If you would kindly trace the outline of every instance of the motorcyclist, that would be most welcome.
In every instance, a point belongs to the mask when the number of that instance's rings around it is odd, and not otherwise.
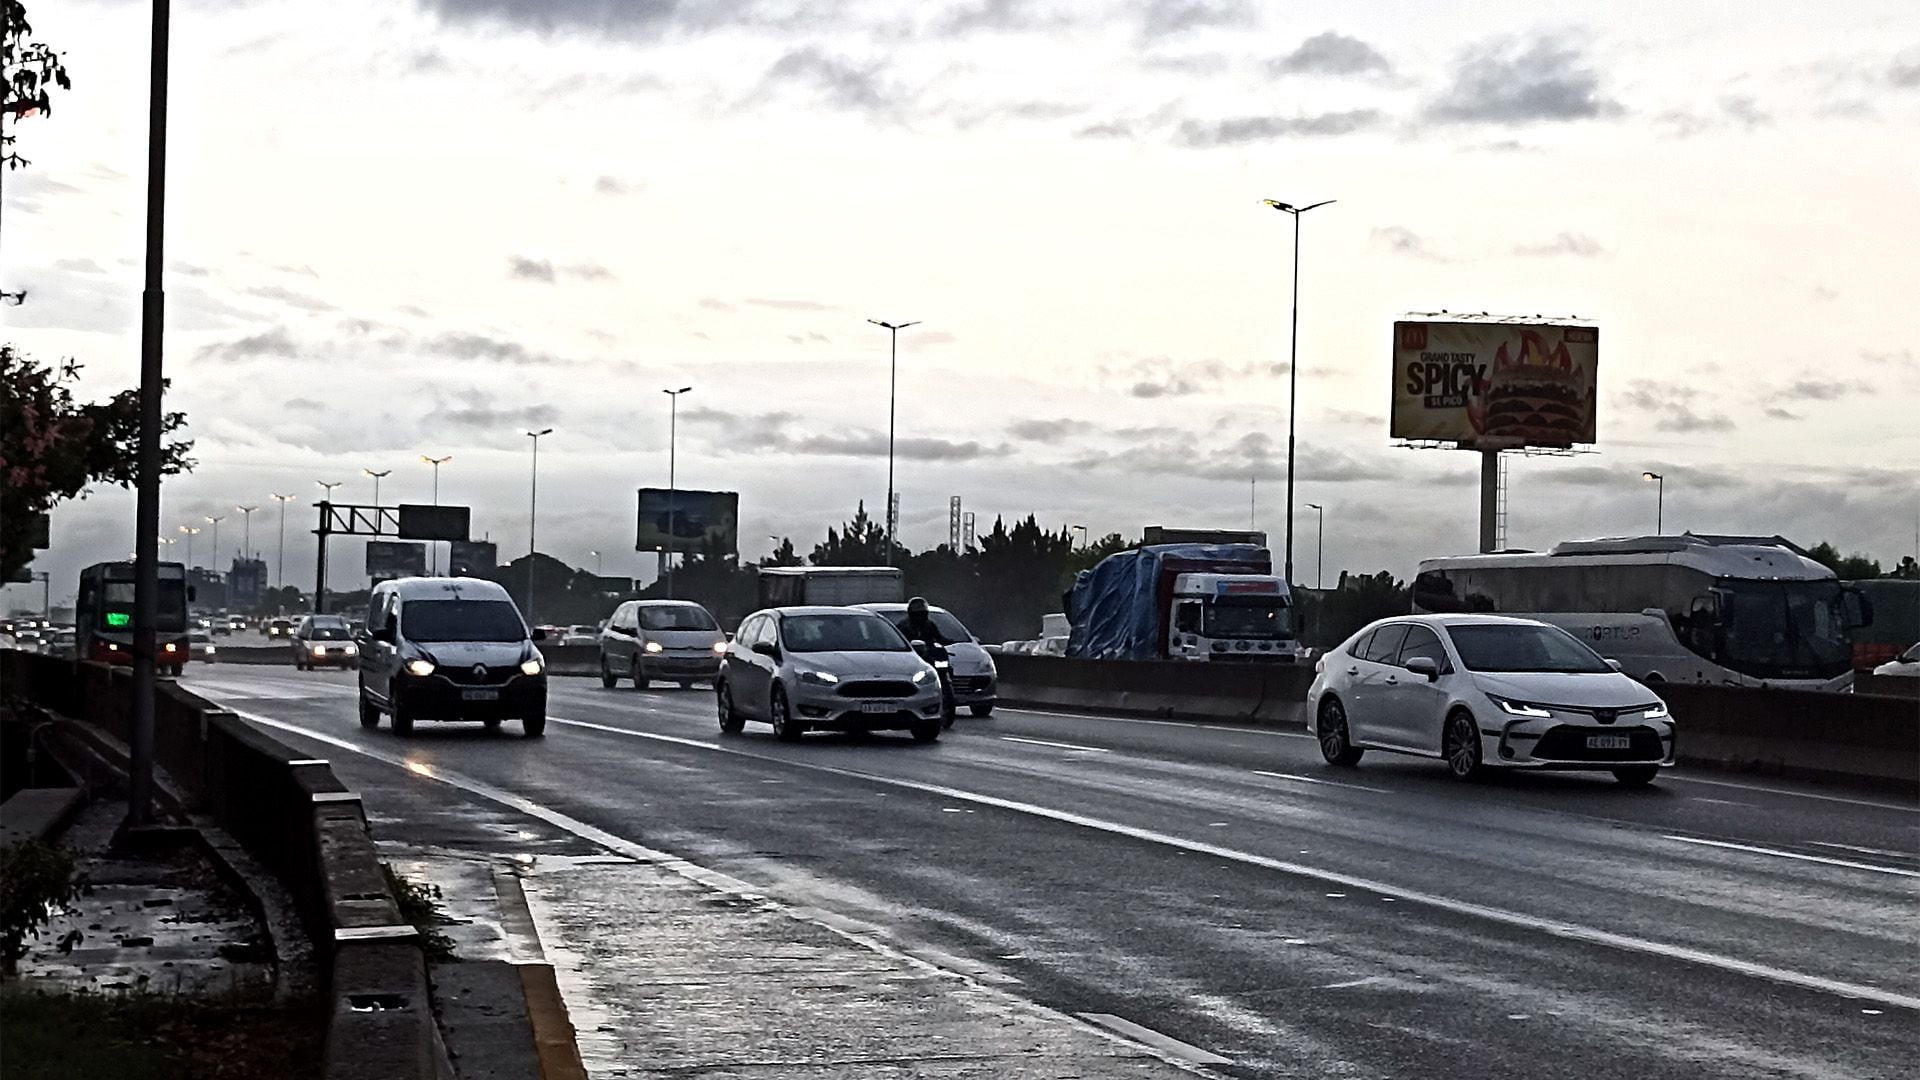
[[[931,646],[944,646],[952,644],[939,630],[930,617],[930,609],[927,599],[917,596],[908,601],[906,622],[901,631],[909,642],[919,641]]]

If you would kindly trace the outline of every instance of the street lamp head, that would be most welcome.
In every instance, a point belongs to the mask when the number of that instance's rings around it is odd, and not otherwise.
[[[1267,199],[1262,202],[1271,208],[1297,216],[1313,209],[1332,204],[1337,200],[1329,199],[1299,207],[1273,199]]]
[[[295,494],[290,494],[270,493],[272,498],[283,503],[291,501],[297,497]]]
[[[1277,210],[1291,213],[1295,210],[1291,205],[1274,199],[1264,199],[1263,204]]]
[[[452,455],[448,455],[437,458],[422,454],[420,460],[424,463],[437,466],[452,461]]]
[[[379,471],[368,469],[363,469],[363,474],[377,479],[386,477],[391,474],[391,469]]]
[[[245,514],[249,514],[260,508],[256,505],[254,506],[238,505],[234,508],[239,512]]]
[[[1663,479],[1663,475],[1650,471],[1644,471],[1642,475],[1642,479],[1648,481],[1658,481]]]
[[[675,389],[663,389],[662,392],[671,396],[677,397],[679,395],[691,391],[693,387],[688,386]]]
[[[554,429],[550,427],[537,431],[528,431],[524,433],[530,437],[538,438],[552,433]]]
[[[916,325],[920,325],[920,320],[898,323],[890,323],[883,321],[869,318],[867,321],[877,326],[888,329],[895,332]]]
[[[1309,508],[1319,511],[1323,511],[1324,507],[1320,504],[1306,503],[1305,505]]]

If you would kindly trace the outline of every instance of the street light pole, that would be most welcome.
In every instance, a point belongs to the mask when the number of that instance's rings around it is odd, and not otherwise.
[[[869,318],[867,322],[889,330],[891,342],[890,351],[888,473],[887,495],[884,511],[886,523],[886,565],[893,565],[896,526],[894,508],[895,450],[897,384],[897,343],[899,331],[914,325],[919,325],[919,321],[891,323]]]
[[[438,507],[438,480],[440,466],[452,460],[452,455],[447,455],[437,458],[426,455],[421,455],[421,460],[433,467],[432,505]],[[431,565],[430,573],[437,575],[438,570],[437,565],[438,542],[431,542],[429,546]]]
[[[218,541],[218,524],[224,520],[224,516],[206,516],[204,520],[212,526],[211,533],[211,545],[213,553],[210,568],[217,574],[219,570],[218,563],[220,556],[220,549]]]
[[[1663,515],[1664,511],[1664,475],[1650,471],[1642,473],[1642,480],[1657,482],[1657,504],[1656,535],[1664,535]]]
[[[673,599],[673,549],[677,541],[677,478],[676,474],[677,454],[677,402],[679,396],[692,390],[691,385],[675,389],[662,389],[670,398],[669,485],[668,538],[663,557],[666,598]]]
[[[1298,358],[1297,345],[1299,305],[1300,217],[1308,211],[1335,202],[1327,199],[1301,208],[1269,198],[1264,204],[1293,216],[1294,230],[1292,304],[1290,341],[1286,514],[1285,575],[1290,586],[1293,580],[1294,503]]]
[[[374,505],[377,509],[380,505],[380,489],[381,481],[391,473],[391,469],[379,471],[363,468],[363,473],[374,480]]]
[[[526,431],[526,435],[532,439],[532,467],[530,493],[528,592],[525,616],[528,623],[532,624],[534,620],[536,571],[537,481],[539,438],[553,432],[553,428],[549,427],[538,431]]]
[[[186,567],[190,572],[196,566],[193,554],[193,537],[199,534],[202,530],[196,527],[181,525],[177,530],[187,536],[187,546]]]
[[[234,508],[243,514],[243,557],[252,560],[252,553],[250,535],[250,514],[260,508],[256,506],[246,506],[242,505]]]
[[[1087,526],[1083,524],[1073,524],[1068,526],[1069,532],[1078,531],[1081,535],[1081,542],[1080,546],[1083,551],[1087,548],[1088,530]]]
[[[1324,507],[1319,504],[1307,503],[1306,506],[1318,512],[1318,521],[1316,551],[1316,591],[1323,589],[1324,517]]]
[[[324,530],[330,527],[329,521],[332,491],[345,482],[327,482],[315,480],[316,484],[323,488],[321,530],[317,530],[316,585],[311,609],[314,614],[319,614],[325,611],[324,585],[326,578],[327,537],[331,534]]]
[[[286,509],[288,503],[297,497],[293,494],[271,493],[271,497],[280,504],[279,537],[276,564],[276,588],[284,588],[284,564]]]

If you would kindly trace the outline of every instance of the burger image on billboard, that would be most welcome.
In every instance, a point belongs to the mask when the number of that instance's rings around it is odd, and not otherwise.
[[[1596,441],[1597,328],[1586,325],[1509,320],[1457,321],[1396,322],[1394,339],[1395,381],[1390,435],[1395,438],[1453,443],[1463,448],[1566,447]]]

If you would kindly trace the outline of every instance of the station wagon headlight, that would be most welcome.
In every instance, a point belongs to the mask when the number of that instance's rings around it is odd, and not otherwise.
[[[1669,707],[1662,701],[1645,707],[1640,714],[1643,720],[1670,719]]]
[[[1544,707],[1524,702],[1507,699],[1492,695],[1487,695],[1503,711],[1511,715],[1529,718],[1546,719],[1552,717],[1552,712]]]
[[[801,682],[819,685],[830,685],[837,684],[840,680],[838,676],[830,672],[808,669],[798,671],[797,676]]]
[[[914,673],[911,678],[911,681],[916,684],[922,684],[935,673],[927,669],[923,669]]]
[[[519,666],[521,673],[528,676],[538,676],[543,669],[541,658],[533,657],[522,662]]]
[[[644,651],[650,654],[656,654],[663,651],[663,646],[658,641],[647,641],[644,646]]]
[[[409,674],[419,677],[430,676],[435,670],[435,665],[430,661],[423,659],[410,660],[406,665],[406,670]]]

